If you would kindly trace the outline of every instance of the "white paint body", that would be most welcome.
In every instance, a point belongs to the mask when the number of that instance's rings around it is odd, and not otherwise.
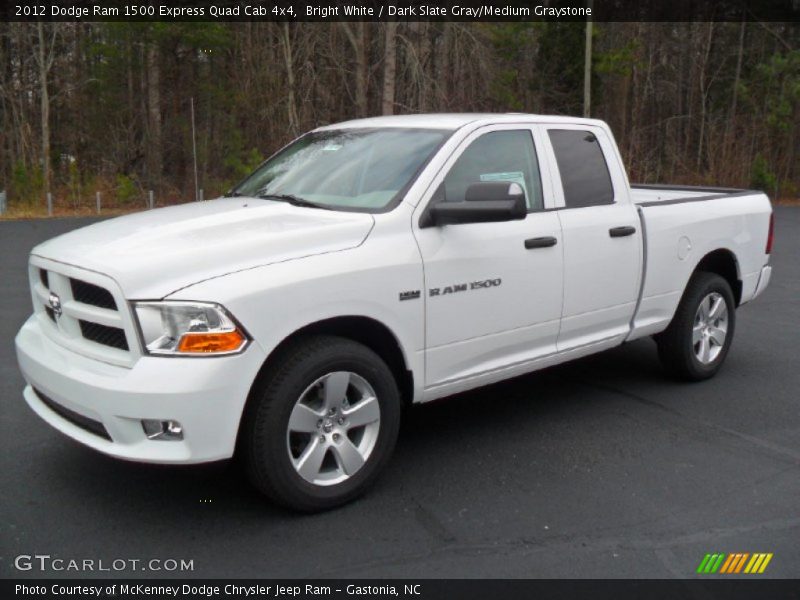
[[[28,385],[23,396],[45,421],[78,441],[115,457],[151,462],[192,463],[231,457],[245,401],[258,371],[276,347],[299,329],[319,321],[344,316],[368,317],[392,332],[413,378],[413,402],[425,402],[596,352],[666,329],[696,264],[710,252],[723,249],[735,255],[743,304],[766,288],[770,274],[766,246],[771,209],[768,197],[758,192],[715,195],[716,199],[684,201],[709,196],[709,191],[630,187],[612,134],[602,121],[530,115],[426,115],[375,118],[334,125],[328,128],[367,127],[449,128],[454,131],[414,180],[401,202],[390,211],[376,214],[318,210],[265,200],[230,198],[165,208],[102,222],[47,241],[32,250],[30,274],[35,312],[15,338],[19,363]],[[503,129],[528,129],[533,134],[541,175],[545,210],[528,214],[525,220],[420,228],[419,220],[439,182],[470,141],[482,133]],[[225,357],[185,358],[149,356],[141,350],[129,301],[165,299],[217,302],[227,308],[253,338],[244,353]],[[603,148],[614,189],[613,205],[566,209],[559,171],[547,135],[548,127],[591,130]],[[42,308],[46,291],[37,279],[40,267],[51,271],[50,287],[62,285],[65,315],[123,327],[131,350],[117,350],[82,339],[79,331],[54,325]],[[69,276],[108,288],[120,307],[116,315],[70,301]],[[142,431],[141,419],[177,419],[186,434],[182,441],[148,440]],[[80,428],[42,403],[34,388],[71,412],[104,424],[111,441]],[[488,279],[502,279],[502,286],[432,297],[429,289]],[[553,235],[558,243],[551,248],[525,249],[524,239]],[[611,239],[609,227],[635,226],[635,235]],[[419,299],[399,301],[400,292],[421,290]]]

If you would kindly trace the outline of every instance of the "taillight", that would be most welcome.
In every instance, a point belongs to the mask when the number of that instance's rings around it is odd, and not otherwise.
[[[774,233],[774,212],[770,216],[768,234],[767,242],[766,247],[766,254],[771,254],[772,249],[773,245]]]

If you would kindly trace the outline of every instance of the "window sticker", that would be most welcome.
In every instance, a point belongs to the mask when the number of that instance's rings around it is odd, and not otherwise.
[[[520,185],[525,193],[526,198],[530,198],[529,197],[525,182],[524,174],[518,170],[513,172],[506,172],[486,173],[480,175],[480,181],[484,182],[493,181],[506,181],[516,183]]]

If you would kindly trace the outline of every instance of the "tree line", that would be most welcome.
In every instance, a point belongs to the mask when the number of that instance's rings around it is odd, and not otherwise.
[[[0,23],[0,189],[7,188],[11,206],[40,206],[48,190],[69,207],[93,204],[96,190],[121,207],[140,201],[151,188],[162,202],[195,199],[195,150],[199,183],[207,198],[223,192],[271,153],[307,129],[336,121],[379,114],[480,111],[580,115],[591,92],[590,115],[610,122],[633,181],[759,187],[774,197],[797,198],[800,179],[800,28],[795,24],[747,22],[594,23],[590,62],[585,63],[586,29],[583,23],[338,22],[332,23]],[[585,66],[591,76],[584,90]]]

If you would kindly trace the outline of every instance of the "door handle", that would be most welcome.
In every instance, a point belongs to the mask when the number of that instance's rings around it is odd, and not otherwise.
[[[610,237],[623,237],[631,235],[636,232],[636,228],[632,226],[621,226],[619,227],[614,227],[609,230]]]
[[[557,238],[548,236],[546,237],[540,237],[527,239],[523,242],[526,249],[530,249],[551,247],[557,245]]]

